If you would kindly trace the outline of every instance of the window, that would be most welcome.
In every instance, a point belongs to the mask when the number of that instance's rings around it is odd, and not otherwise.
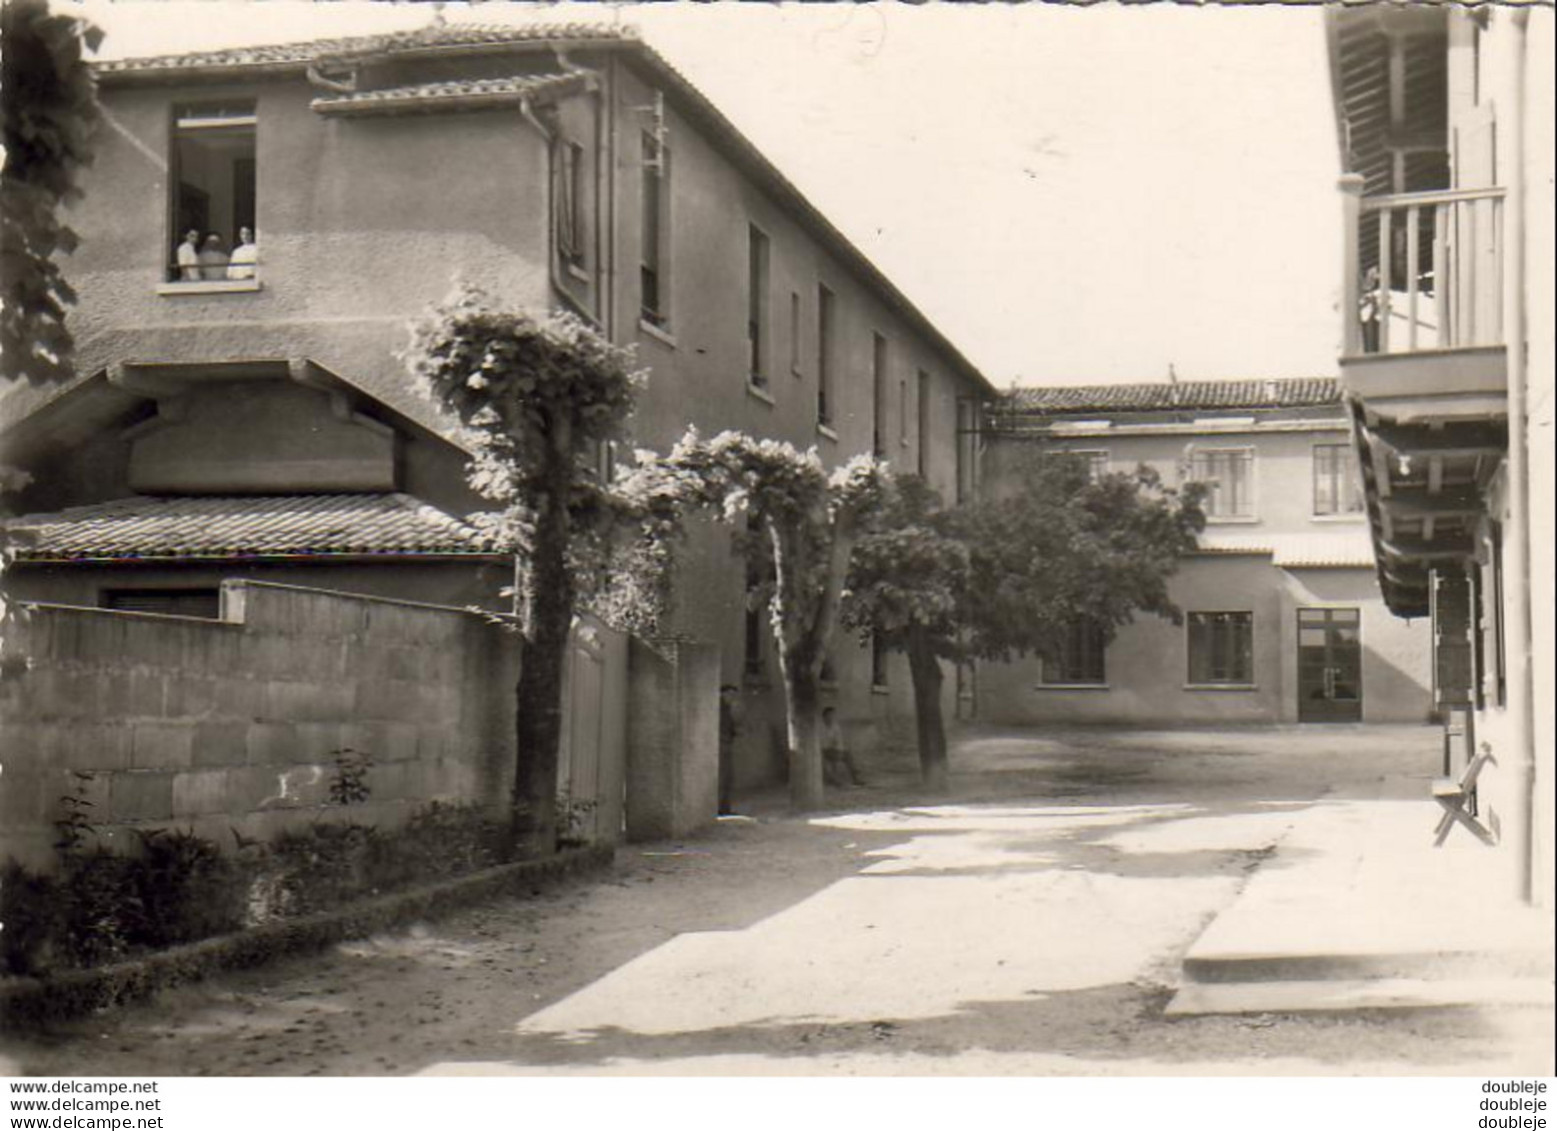
[[[1189,668],[1188,683],[1195,685],[1251,685],[1253,681],[1253,614],[1249,612],[1193,612],[1188,615]]]
[[[664,190],[668,173],[668,151],[653,133],[645,132],[642,136],[640,315],[647,324],[663,328],[668,322],[668,296],[665,292],[664,264],[666,257],[665,237],[668,226],[668,197]]]
[[[834,311],[834,294],[824,286],[818,286],[818,334],[817,357],[818,390],[817,407],[817,422],[823,426],[831,426],[833,407],[831,403],[832,390],[831,383],[833,364]]]
[[[930,375],[922,369],[917,373],[917,435],[916,472],[921,478],[928,477],[928,456],[930,444],[931,394]]]
[[[1104,449],[1069,449],[1064,454],[1077,458],[1085,462],[1089,480],[1095,482],[1108,473],[1110,464],[1108,451]]]
[[[1056,685],[1071,684],[1097,685],[1106,683],[1104,656],[1106,645],[1102,627],[1095,621],[1083,619],[1072,623],[1043,657],[1043,683]]]
[[[767,324],[769,258],[769,240],[765,234],[754,226],[749,228],[748,301],[749,381],[759,387],[767,383],[765,359]]]
[[[177,282],[216,281],[257,277],[256,225],[256,114],[253,102],[175,106],[174,111],[170,209],[174,246],[166,271],[167,280]]]
[[[220,601],[219,590],[215,588],[167,588],[163,589],[109,589],[100,593],[99,604],[102,608],[121,611],[218,619],[220,615]]]
[[[792,292],[790,304],[790,356],[789,363],[792,374],[798,377],[801,373],[801,298],[798,292]]]
[[[870,641],[871,653],[871,681],[873,688],[885,688],[888,684],[887,649],[881,637],[873,634]]]
[[[584,190],[585,163],[583,146],[570,141],[563,141],[558,148],[557,182],[555,205],[557,249],[562,265],[580,272],[585,265],[588,224],[585,209],[586,194]]]
[[[880,333],[874,333],[872,357],[873,421],[873,453],[878,457],[885,456],[887,355],[887,341]]]
[[[1313,449],[1313,514],[1323,516],[1356,514],[1362,511],[1362,501],[1358,486],[1358,474],[1355,452],[1350,444],[1316,444]]]
[[[1222,449],[1202,449],[1192,453],[1190,479],[1206,484],[1210,489],[1204,504],[1206,516],[1213,518],[1254,518],[1253,487],[1254,451],[1248,447]]]

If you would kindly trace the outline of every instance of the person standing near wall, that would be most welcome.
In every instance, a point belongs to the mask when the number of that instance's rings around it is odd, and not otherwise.
[[[738,698],[739,688],[732,684],[723,684],[720,689],[719,710],[718,811],[719,815],[733,815],[733,775],[734,746],[741,730],[740,708]]]

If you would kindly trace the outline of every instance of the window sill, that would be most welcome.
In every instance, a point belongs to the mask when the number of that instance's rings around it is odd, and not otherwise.
[[[1360,511],[1355,513],[1337,514],[1315,514],[1311,516],[1312,521],[1320,523],[1359,524],[1366,521],[1366,514]]]
[[[1107,683],[1041,683],[1033,686],[1035,691],[1111,691],[1111,685]]]
[[[827,424],[819,421],[816,426],[816,430],[818,434],[836,443],[839,439],[838,433],[831,427]]]
[[[169,282],[157,284],[156,293],[163,296],[234,293],[250,293],[262,290],[262,283],[259,279],[197,280]]]
[[[1205,684],[1187,683],[1181,686],[1183,691],[1238,692],[1253,692],[1259,690],[1259,685],[1251,683],[1217,683]]]
[[[1260,519],[1256,516],[1251,515],[1245,516],[1218,516],[1206,515],[1206,525],[1251,525],[1259,523]]]
[[[749,378],[746,387],[748,395],[771,406],[776,406],[776,400],[763,384],[759,384]]]
[[[873,683],[871,687],[871,695],[886,696],[890,694],[890,690],[889,686],[882,684],[877,684]]]
[[[641,331],[662,344],[674,349],[678,347],[678,343],[675,337],[668,331],[644,318],[640,318],[639,327]]]

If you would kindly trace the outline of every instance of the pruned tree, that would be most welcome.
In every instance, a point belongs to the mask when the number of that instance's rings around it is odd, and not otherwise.
[[[1204,523],[1202,486],[1169,489],[1150,467],[1092,477],[1085,461],[1071,455],[1037,453],[1015,460],[1005,490],[962,507],[943,510],[936,495],[917,480],[902,480],[880,530],[864,537],[854,551],[844,615],[851,628],[880,634],[885,646],[908,655],[913,682],[922,779],[937,790],[946,784],[946,740],[940,708],[942,659],[1007,661],[1031,653],[1048,653],[1078,620],[1095,624],[1106,642],[1142,611],[1178,621],[1181,614],[1169,596],[1168,583],[1182,556],[1193,550]]]
[[[838,623],[839,606],[851,551],[881,506],[886,483],[885,465],[868,456],[859,456],[829,473],[814,449],[803,453],[786,442],[755,439],[739,432],[724,432],[707,441],[691,429],[668,455],[651,462],[662,484],[673,484],[685,506],[710,511],[737,528],[736,537],[749,553],[762,553],[771,567],[771,583],[766,595],[784,685],[791,806],[798,811],[814,809],[823,802],[823,776],[820,743],[820,680],[827,649]]]
[[[78,237],[61,216],[62,206],[79,197],[77,174],[91,159],[90,138],[98,117],[94,79],[82,55],[83,44],[95,50],[102,38],[102,31],[79,19],[51,13],[46,0],[5,0],[0,10],[0,100],[3,104],[4,167],[0,171],[0,276],[4,279],[0,316],[0,355],[4,379],[42,383],[63,381],[73,373],[73,339],[65,321],[67,307],[75,303],[77,294],[64,277],[58,257],[76,249]]]
[[[898,476],[877,528],[860,539],[853,551],[841,613],[844,625],[907,657],[912,680],[921,781],[937,792],[947,785],[947,745],[941,707],[942,659],[958,662],[965,656],[962,626],[967,604],[970,551],[954,521],[954,512],[943,509],[938,495],[920,477]]]
[[[512,803],[516,848],[535,856],[555,851],[564,664],[573,617],[583,603],[612,610],[618,623],[651,617],[665,545],[660,536],[674,530],[671,496],[654,493],[641,481],[634,491],[605,479],[598,470],[600,446],[621,437],[644,374],[634,368],[632,351],[612,344],[577,316],[560,312],[544,318],[498,308],[484,293],[466,286],[414,327],[407,362],[426,394],[464,423],[473,454],[469,484],[499,509],[472,517],[496,545],[517,555],[515,605],[521,640],[521,673],[515,690],[517,761]]]

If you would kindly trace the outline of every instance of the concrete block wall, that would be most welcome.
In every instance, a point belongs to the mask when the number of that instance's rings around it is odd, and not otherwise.
[[[718,800],[718,698],[720,659],[716,646],[682,641],[647,643],[634,639],[629,644],[626,831],[629,840],[676,838],[715,820]]]
[[[222,621],[45,605],[28,605],[7,632],[5,677],[0,686],[0,851],[35,867],[50,867],[61,796],[80,791],[92,805],[85,811],[103,845],[134,852],[136,828],[185,827],[231,848],[234,830],[247,837],[270,837],[285,827],[347,812],[328,803],[335,751],[348,748],[370,755],[369,801],[348,810],[354,821],[394,825],[432,798],[505,804],[513,775],[512,693],[518,670],[516,639],[482,616],[455,609],[253,582],[224,585]]]

